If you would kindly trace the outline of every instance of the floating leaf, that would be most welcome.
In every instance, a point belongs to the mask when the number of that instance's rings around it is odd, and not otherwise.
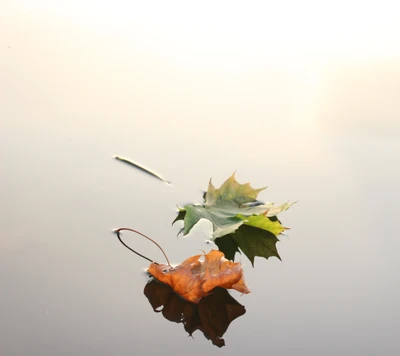
[[[266,230],[260,229],[251,226],[243,225],[232,234],[226,235],[214,241],[218,247],[225,255],[227,259],[234,260],[235,253],[241,251],[248,257],[254,267],[254,260],[255,256],[263,257],[267,259],[272,256],[280,259],[276,246],[276,244],[279,240],[274,234]]]
[[[233,234],[229,234],[214,240],[215,244],[217,245],[219,250],[224,253],[225,257],[229,260],[235,261],[234,260],[234,259],[236,252],[240,252],[239,247],[237,242],[232,238]],[[241,228],[241,227],[237,230],[238,232]]]
[[[287,228],[282,225],[276,215],[290,207],[294,203],[286,203],[276,206],[272,203],[264,203],[256,200],[258,195],[265,188],[253,189],[249,183],[243,184],[238,183],[233,174],[218,189],[214,187],[210,179],[208,190],[204,195],[204,205],[189,204],[179,209],[178,214],[173,223],[180,220],[184,221],[183,234],[187,235],[200,219],[207,219],[212,223],[213,229],[212,236],[219,249],[224,252],[227,259],[233,260],[236,252],[243,252],[250,260],[254,267],[254,257],[259,256],[267,258],[274,256],[280,258],[276,248],[277,237]]]
[[[268,219],[287,209],[293,204],[287,203],[277,206],[272,203],[265,204],[256,200],[258,193],[266,188],[253,189],[249,183],[243,184],[239,184],[233,175],[225,181],[219,189],[215,188],[210,180],[208,189],[205,195],[205,200],[204,205],[195,205],[191,204],[179,209],[178,215],[173,223],[180,220],[184,221],[183,234],[187,235],[200,219],[207,219],[213,224],[213,239],[233,233],[243,224],[255,227],[269,231],[277,236],[285,229],[278,220]]]
[[[260,229],[265,230],[271,233],[276,236],[277,236],[283,232],[286,228],[283,227],[279,221],[270,219],[263,214],[258,215],[246,216],[239,214],[237,216],[244,221],[244,224],[250,226]]]
[[[197,255],[190,257],[174,268],[168,265],[152,263],[148,270],[156,279],[168,285],[183,298],[194,303],[198,303],[204,297],[214,288],[219,287],[230,289],[234,289],[242,293],[251,293],[244,281],[242,266],[239,262],[235,263],[228,260],[224,257],[224,252],[213,250],[207,254],[203,255]],[[204,263],[198,260],[204,255]]]

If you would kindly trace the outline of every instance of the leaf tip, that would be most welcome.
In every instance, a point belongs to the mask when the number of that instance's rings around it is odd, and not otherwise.
[[[282,259],[279,254],[278,250],[276,250],[276,255],[275,255],[281,262],[282,260]],[[276,241],[279,242],[279,241],[280,240]]]
[[[262,191],[267,189],[268,187],[269,186],[264,186],[266,187],[263,187],[256,189],[258,193]]]

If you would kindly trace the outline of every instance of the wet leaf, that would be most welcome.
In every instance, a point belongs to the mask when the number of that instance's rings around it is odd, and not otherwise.
[[[233,234],[229,234],[219,238],[214,241],[220,251],[224,253],[225,257],[229,260],[235,261],[234,260],[234,259],[236,252],[240,252],[239,247],[237,242],[232,238]],[[237,231],[238,231],[242,228],[240,227]]]
[[[268,231],[250,226],[242,225],[235,233],[227,235],[217,239],[214,241],[218,247],[220,251],[224,252],[227,259],[234,260],[235,252],[243,252],[248,257],[254,267],[254,260],[256,256],[263,257],[267,259],[270,257],[276,257],[280,259],[276,246],[276,244],[279,240],[274,234]]]
[[[179,209],[178,215],[173,223],[180,220],[184,221],[183,235],[187,235],[200,219],[207,219],[213,224],[213,239],[233,233],[243,224],[256,227],[270,232],[277,236],[286,229],[277,219],[268,219],[274,217],[279,213],[289,208],[293,204],[285,203],[276,207],[273,203],[263,203],[257,200],[258,193],[266,188],[253,189],[249,183],[243,184],[238,183],[233,175],[223,183],[219,189],[215,188],[210,180],[208,189],[205,195],[205,201],[203,205],[195,205],[191,204]]]
[[[277,216],[281,212],[288,209],[293,203],[285,203],[276,207],[273,203],[264,203],[257,200],[258,193],[266,188],[255,189],[251,187],[249,183],[243,184],[238,183],[233,175],[224,182],[219,189],[215,188],[210,180],[208,189],[204,196],[204,205],[187,205],[179,209],[178,214],[173,223],[180,220],[184,222],[183,235],[187,235],[200,219],[207,219],[212,223],[213,229],[212,238],[220,250],[224,252],[226,258],[232,260],[237,252],[242,252],[251,260],[253,267],[255,256],[268,258],[272,256],[280,258],[276,247],[277,237],[287,228],[283,226]]]
[[[156,279],[172,287],[173,290],[183,298],[194,303],[198,303],[204,297],[208,295],[211,290],[217,287],[221,287],[227,289],[234,289],[242,293],[251,293],[244,281],[242,266],[239,262],[235,263],[228,260],[224,257],[224,253],[216,250],[212,250],[208,254],[191,256],[179,265],[175,267],[155,263],[151,263],[148,270]],[[200,257],[204,257],[204,262],[199,261]]]

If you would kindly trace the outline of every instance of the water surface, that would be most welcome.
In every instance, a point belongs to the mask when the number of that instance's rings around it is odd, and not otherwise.
[[[1,183],[0,283],[1,287],[0,355],[71,355],[220,354],[240,355],[244,353],[284,355],[397,355],[400,293],[398,251],[400,247],[397,230],[400,173],[398,167],[400,155],[399,118],[400,62],[388,60],[322,62],[315,72],[312,60],[293,66],[268,61],[256,64],[244,61],[228,69],[221,63],[185,66],[135,39],[122,36],[101,37],[91,30],[35,16],[31,22],[17,14],[1,26],[8,28],[10,48],[1,48],[2,78],[0,86],[3,99],[0,109],[2,178]],[[247,282],[253,293],[241,296],[234,291],[230,294],[247,309],[245,314],[232,323],[224,336],[226,346],[219,350],[197,330],[190,338],[181,324],[170,322],[154,312],[143,292],[147,279],[147,262],[123,248],[111,231],[118,227],[133,227],[159,241],[173,262],[179,263],[189,256],[216,247],[204,243],[210,233],[208,224],[200,224],[189,237],[176,237],[180,226],[171,226],[178,205],[199,202],[211,176],[217,187],[235,171],[238,182],[251,182],[253,187],[269,186],[259,197],[265,201],[300,201],[280,217],[290,229],[277,245],[283,260],[256,258],[255,268],[242,256]],[[115,154],[134,159],[174,183],[170,186],[113,159]],[[125,234],[125,241],[144,254],[163,263],[163,256],[153,245],[137,236]]]

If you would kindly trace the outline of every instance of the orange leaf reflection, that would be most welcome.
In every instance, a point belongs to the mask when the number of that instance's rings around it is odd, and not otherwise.
[[[226,289],[220,288],[216,288],[210,292],[208,296],[202,298],[198,305],[184,300],[173,291],[171,287],[156,280],[152,279],[144,288],[144,292],[155,312],[161,312],[167,320],[178,323],[183,323],[185,330],[191,337],[195,330],[200,330],[206,338],[211,340],[214,345],[221,347],[225,345],[225,341],[221,338],[227,330],[231,322],[242,315],[246,312],[245,307],[240,304],[230,295]],[[158,309],[163,306],[162,310]]]
[[[191,256],[179,265],[174,268],[170,266],[152,263],[147,271],[158,280],[169,285],[177,293],[183,298],[194,303],[199,303],[202,298],[208,295],[210,291],[216,287],[220,287],[228,289],[234,289],[242,293],[251,293],[244,280],[242,266],[239,262],[235,263],[226,259],[221,251],[213,250],[207,254]],[[204,255],[204,263],[198,260]]]

